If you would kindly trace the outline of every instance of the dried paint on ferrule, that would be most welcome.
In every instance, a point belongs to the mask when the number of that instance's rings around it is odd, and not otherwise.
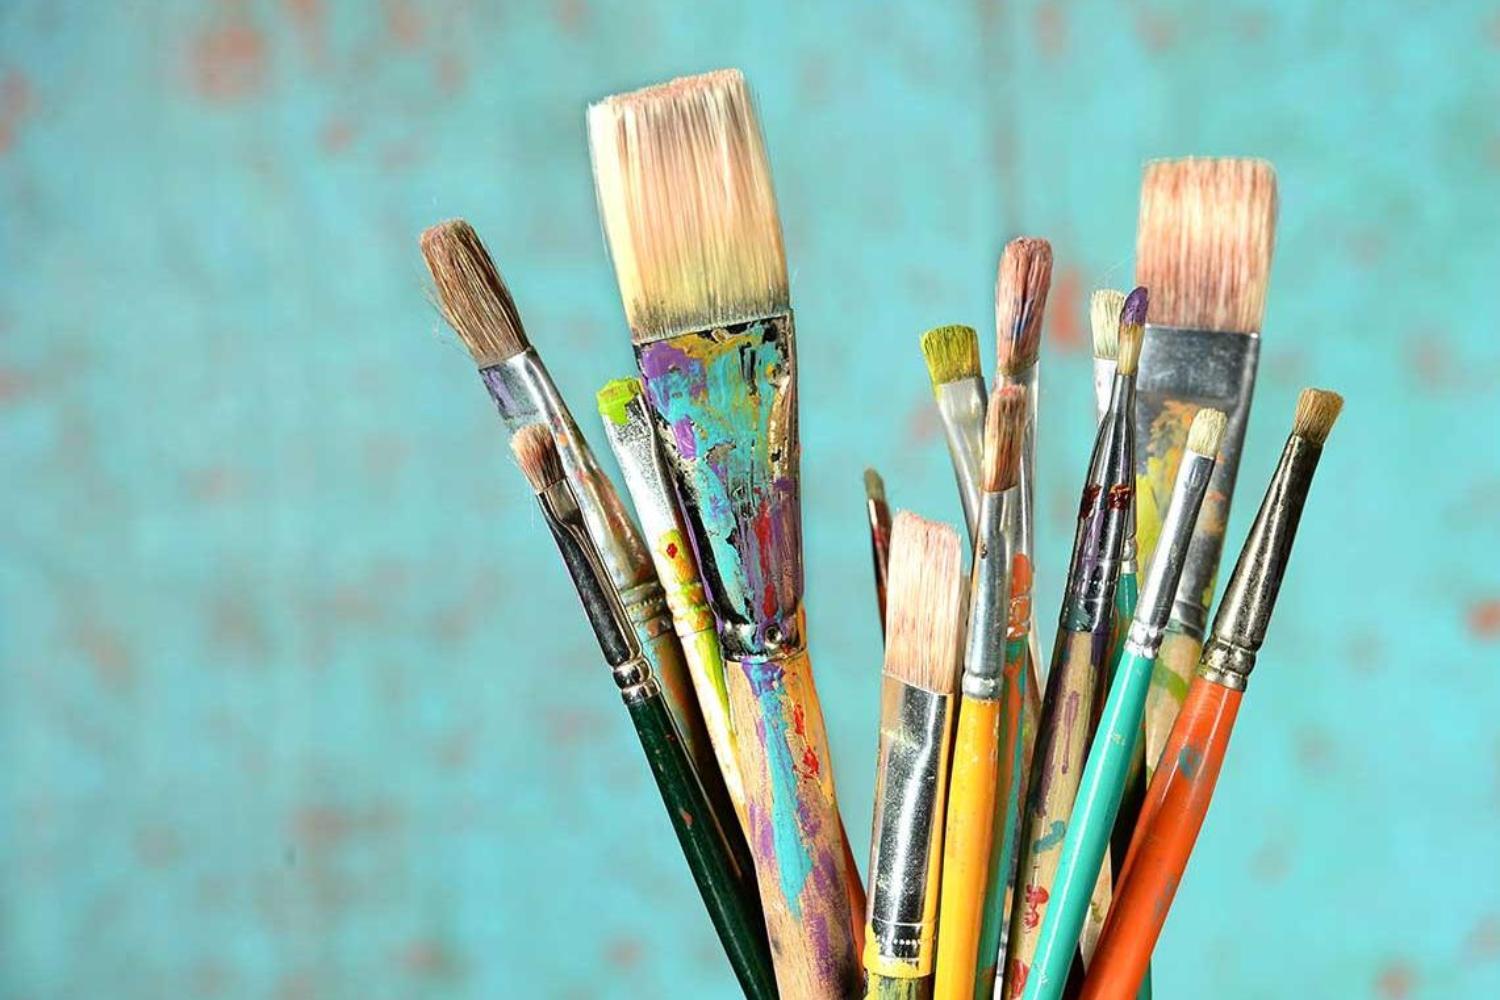
[[[1015,495],[1015,489],[1000,494],[982,493],[978,517],[976,542],[970,585],[970,596],[962,688],[964,696],[992,701],[999,696],[1010,613],[1010,575],[1011,553],[1004,528],[1007,499]]]

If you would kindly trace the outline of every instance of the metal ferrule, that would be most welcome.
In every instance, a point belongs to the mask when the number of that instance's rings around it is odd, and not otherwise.
[[[999,493],[982,492],[970,586],[970,601],[961,689],[964,697],[991,701],[999,697],[1002,671],[1004,665],[1010,602],[1010,549],[1004,530],[1004,516],[1007,500],[1019,492],[1014,489]]]
[[[883,681],[881,728],[876,784],[869,899],[869,929],[878,958],[921,967],[931,965],[939,888],[936,873],[939,865],[950,740],[952,697],[915,687],[886,676]]]
[[[1082,496],[1069,573],[1068,588],[1061,615],[1061,627],[1071,631],[1104,634],[1110,627],[1121,554],[1132,509],[1134,482],[1130,445],[1133,439],[1130,423],[1131,377],[1116,374],[1109,410],[1099,427]]]
[[[1221,600],[1198,671],[1205,679],[1242,691],[1263,641],[1287,566],[1295,534],[1322,449],[1305,438],[1290,436]]]
[[[1126,638],[1126,649],[1147,659],[1153,659],[1158,652],[1171,611],[1178,582],[1185,564],[1192,534],[1215,464],[1215,457],[1185,450],[1178,469],[1172,493],[1162,522],[1158,544],[1140,591],[1135,615]]]
[[[1109,406],[1117,363],[1114,359],[1103,359],[1096,357],[1093,360],[1093,376],[1096,406],[1096,423],[1103,420]]]
[[[1260,340],[1259,335],[1200,330],[1147,324],[1137,376],[1136,426],[1141,439],[1149,445],[1137,451],[1137,473],[1147,476],[1151,455],[1152,427],[1168,411],[1196,407],[1210,407],[1224,411],[1228,419],[1205,505],[1216,509],[1203,522],[1220,527],[1195,530],[1178,587],[1172,615],[1173,627],[1199,639],[1203,638],[1223,544],[1223,527],[1227,522],[1256,377]]]
[[[579,504],[568,482],[563,478],[536,495],[538,501],[574,584],[607,663],[615,668],[641,657],[641,645],[631,627],[619,594],[611,582],[586,527]]]
[[[971,377],[935,386],[934,393],[957,483],[965,520],[971,544],[977,544],[977,522],[979,517],[981,473],[986,405],[985,387],[982,378]]]

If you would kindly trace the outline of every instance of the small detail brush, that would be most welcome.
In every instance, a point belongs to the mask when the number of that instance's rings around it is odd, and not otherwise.
[[[739,870],[723,829],[714,817],[665,701],[585,522],[580,505],[567,480],[559,450],[547,425],[533,424],[520,428],[511,440],[518,463],[536,495],[546,524],[554,537],[595,635],[628,709],[681,848],[745,996],[773,1000],[777,995],[771,961],[758,908],[745,888],[748,873]]]
[[[964,611],[961,545],[954,529],[903,511],[897,514],[893,528],[888,622],[882,688],[882,703],[870,867],[870,889],[863,963],[870,976],[866,996],[883,1000],[915,1000],[926,993],[934,963],[946,785]]]
[[[882,633],[885,627],[887,591],[887,579],[891,525],[891,514],[886,497],[884,482],[879,473],[873,468],[866,468],[864,478],[877,603]]]
[[[971,327],[960,325],[935,327],[924,334],[920,341],[945,435],[971,545],[975,544],[980,490],[979,483],[985,416],[986,393],[980,365],[978,332]]]
[[[1113,904],[1082,992],[1086,1000],[1123,1000],[1135,996],[1208,809],[1247,681],[1263,641],[1288,563],[1297,527],[1324,444],[1342,408],[1342,397],[1325,390],[1307,389],[1299,399],[1291,433],[1218,608],[1210,637],[1148,793]]]

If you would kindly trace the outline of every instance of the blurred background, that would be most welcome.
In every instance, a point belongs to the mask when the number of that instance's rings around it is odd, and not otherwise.
[[[939,322],[975,324],[992,358],[994,265],[1008,237],[1049,236],[1058,259],[1043,348],[1038,611],[1050,634],[1093,415],[1085,295],[1099,284],[1130,286],[1140,166],[1152,156],[1264,155],[1278,166],[1283,206],[1259,384],[1225,562],[1237,551],[1305,384],[1346,394],[1220,789],[1157,954],[1157,996],[1446,998],[1500,996],[1500,445],[1500,357],[1491,320],[1500,201],[1500,6],[1475,5],[1132,2],[831,5],[309,0],[99,4],[10,0],[0,10],[0,981],[11,998],[731,997],[734,985],[668,829],[630,728],[469,359],[431,307],[416,237],[430,222],[465,215],[491,244],[538,346],[598,447],[593,391],[633,363],[595,212],[582,123],[587,101],[680,74],[738,65],[755,88],[780,196],[799,323],[810,632],[847,826],[865,863],[881,658],[863,513],[862,468],[882,470],[895,504],[954,521],[960,516],[916,336]]]

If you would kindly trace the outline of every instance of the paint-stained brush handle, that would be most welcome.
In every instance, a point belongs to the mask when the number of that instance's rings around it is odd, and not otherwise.
[[[1203,647],[1202,641],[1183,631],[1169,628],[1164,636],[1153,673],[1144,722],[1146,763],[1148,777],[1154,775],[1199,663]]]
[[[937,962],[934,996],[940,1000],[971,1000],[974,994],[980,934],[1000,783],[999,740],[1002,704],[999,699],[964,697],[960,703],[944,837]]]

